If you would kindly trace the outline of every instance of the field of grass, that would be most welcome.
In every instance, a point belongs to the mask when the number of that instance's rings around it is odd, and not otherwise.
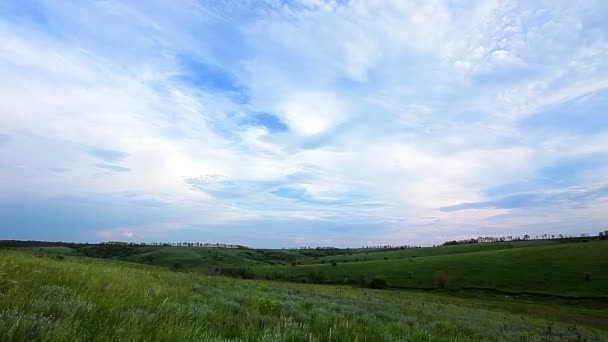
[[[437,287],[432,278],[436,272],[443,272],[447,277],[447,289],[456,290],[471,288],[494,290],[516,293],[531,293],[560,296],[583,297],[608,297],[608,241],[594,241],[583,243],[572,243],[505,249],[402,259],[338,263],[335,267],[328,263],[322,264],[290,266],[266,266],[253,268],[256,278],[279,279],[302,282],[307,281],[334,283],[360,283],[377,276],[383,279],[392,287],[429,289]]]
[[[341,262],[352,262],[382,260],[388,259],[389,260],[421,257],[445,255],[470,253],[497,250],[538,246],[551,245],[563,243],[563,241],[557,240],[530,240],[528,241],[519,241],[491,243],[466,244],[432,247],[412,248],[408,248],[386,251],[377,251],[373,250],[368,252],[364,249],[354,250],[347,254],[328,256],[310,260],[303,261],[302,264],[307,264],[324,263],[332,261]]]
[[[147,246],[101,245],[82,245],[77,247],[57,246],[12,247],[12,249],[41,254],[60,255],[77,255],[98,258],[103,258],[168,267],[183,270],[190,270],[215,274],[222,269],[236,267],[259,265],[286,264],[291,262],[312,259],[312,257],[303,254],[297,250],[242,249],[195,247]]]
[[[0,250],[0,340],[5,341],[315,341],[601,341],[608,340],[608,331],[577,323],[572,319],[548,320],[536,314],[540,309],[534,305],[510,303],[514,307],[502,310],[500,302],[482,301],[416,292],[380,290],[324,285],[312,285],[236,279],[173,271],[158,267],[116,261],[67,256],[62,259],[11,250]],[[572,312],[576,316],[578,309],[546,306],[549,312]],[[585,309],[584,315],[592,315],[593,311]]]

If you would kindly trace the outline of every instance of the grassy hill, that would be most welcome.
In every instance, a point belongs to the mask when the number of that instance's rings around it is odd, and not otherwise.
[[[335,266],[328,264],[321,264],[290,266],[276,266],[254,267],[254,272],[259,278],[278,279],[297,281],[315,281],[337,283],[358,283],[362,280],[368,281],[374,277],[381,277],[392,287],[429,289],[435,287],[433,277],[436,272],[443,272],[447,277],[447,288],[453,290],[472,288],[496,290],[517,293],[523,292],[563,296],[571,296],[608,297],[608,241],[594,241],[585,243],[574,243],[492,250],[464,253],[466,246],[452,246],[460,248],[443,248],[438,251],[457,250],[460,254],[425,256],[415,258],[339,263]]]
[[[184,270],[199,271],[205,273],[218,273],[218,270],[235,267],[280,264],[312,259],[313,258],[297,250],[244,249],[213,248],[203,247],[142,246],[118,245],[77,245],[71,247],[61,246],[12,247],[12,249],[40,254],[71,256],[77,255],[98,258],[110,259],[161,266]]]
[[[448,246],[391,250],[344,249],[340,250],[302,250],[236,249],[191,247],[109,245],[82,245],[21,247],[16,249],[41,255],[62,256],[86,256],[168,267],[174,270],[191,271],[215,275],[219,274],[245,278],[253,278],[302,282],[362,285],[368,286],[372,278],[379,278],[387,282],[389,287],[398,288],[431,289],[438,287],[433,278],[438,273],[449,291],[478,290],[574,297],[608,297],[608,259],[608,241],[573,242],[569,240],[538,240],[527,241],[456,245]]]
[[[554,305],[541,307],[522,303],[509,308],[483,301],[455,298],[432,294],[397,291],[380,291],[347,287],[297,284],[235,279],[172,271],[154,266],[71,256],[60,258],[0,249],[0,341],[71,341],[75,340],[116,341],[460,341],[593,341],[608,340],[604,311]],[[603,329],[591,328],[583,317],[594,317]],[[541,312],[560,321],[544,319]]]
[[[352,262],[382,260],[389,259],[389,260],[432,256],[458,254],[517,248],[550,245],[565,243],[565,240],[531,240],[529,241],[518,241],[508,242],[488,243],[466,244],[432,247],[412,248],[408,248],[386,251],[368,251],[364,249],[355,250],[347,254],[328,256],[301,262],[304,264],[326,263],[331,261],[342,262]]]

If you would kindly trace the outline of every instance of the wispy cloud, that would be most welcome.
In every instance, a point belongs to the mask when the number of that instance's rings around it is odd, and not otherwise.
[[[5,1],[0,6],[0,200],[18,199],[18,214],[35,208],[39,221],[21,225],[15,216],[1,225],[0,232],[32,237],[36,226],[55,227],[44,236],[56,239],[159,238],[203,239],[207,236],[245,243],[251,238],[261,245],[299,244],[434,243],[453,237],[500,234],[506,229],[544,231],[549,227],[575,231],[583,223],[591,230],[606,223],[608,171],[608,124],[604,109],[608,100],[608,30],[604,20],[608,6],[601,2],[569,1],[474,1],[456,5],[448,0],[425,1],[364,1],[222,2],[201,4],[193,1],[130,3],[110,1],[97,2]],[[107,221],[89,206],[76,225],[56,218],[77,208],[66,197],[124,203],[131,213],[151,216],[154,220],[131,220],[118,208]],[[114,194],[139,194],[133,198]]]
[[[129,168],[124,167],[117,165],[110,164],[104,163],[99,163],[95,165],[99,168],[111,171],[120,172],[126,172],[130,170]]]
[[[90,151],[91,155],[102,160],[106,162],[112,162],[119,161],[126,158],[128,155],[127,153],[123,152],[99,148],[92,148]]]

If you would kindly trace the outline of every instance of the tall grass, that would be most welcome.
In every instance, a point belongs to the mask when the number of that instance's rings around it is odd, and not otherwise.
[[[15,252],[0,251],[0,340],[7,341],[271,341],[555,341],[593,341],[608,340],[608,332],[568,324],[554,323],[538,318],[426,300],[416,294],[327,286],[275,283],[262,281],[242,280],[167,271],[156,267],[73,257],[60,260]]]

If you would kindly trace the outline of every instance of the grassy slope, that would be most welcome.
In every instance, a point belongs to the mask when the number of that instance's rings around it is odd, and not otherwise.
[[[21,247],[16,249],[24,251],[32,252],[37,253],[43,253],[55,255],[73,255],[78,252],[74,249],[69,247],[63,246],[43,246],[41,247]]]
[[[258,277],[281,275],[288,280],[300,280],[308,278],[312,271],[324,273],[326,281],[337,283],[348,279],[357,280],[364,275],[368,280],[375,276],[384,278],[391,287],[433,288],[432,275],[438,271],[447,272],[449,279],[448,289],[460,289],[470,287],[493,289],[511,292],[525,292],[569,296],[589,296],[608,297],[608,241],[597,242],[560,244],[526,248],[517,248],[492,251],[390,260],[344,263],[333,266],[328,264],[278,267],[255,267],[254,271]],[[585,281],[585,274],[591,274],[591,281]]]
[[[100,258],[105,258],[161,266],[181,268],[187,270],[194,270],[214,273],[217,268],[237,266],[246,266],[277,263],[286,263],[309,259],[309,257],[301,254],[297,251],[285,250],[237,249],[193,247],[137,246],[85,246],[77,248],[58,246],[48,247],[19,247],[13,249],[37,253],[42,253],[56,255],[79,255]]]
[[[470,300],[448,299],[426,294],[386,291],[377,291],[339,287],[249,281],[174,272],[150,266],[75,257],[59,260],[11,251],[0,251],[0,340],[21,341],[71,341],[75,339],[103,341],[127,340],[132,341],[188,341],[192,340],[219,341],[233,340],[266,341],[458,341],[507,341],[516,340],[535,341],[604,340],[608,339],[608,332],[560,322],[552,322],[532,316],[480,308],[479,303]]]
[[[364,249],[350,255],[341,255],[324,257],[313,260],[308,260],[302,263],[309,264],[325,262],[332,260],[339,262],[350,262],[365,261],[384,260],[384,258],[393,259],[401,259],[415,257],[421,257],[468,253],[497,250],[558,244],[563,242],[558,240],[536,240],[532,241],[522,241],[491,243],[468,244],[434,247],[412,248],[399,250],[375,252],[366,254]]]

